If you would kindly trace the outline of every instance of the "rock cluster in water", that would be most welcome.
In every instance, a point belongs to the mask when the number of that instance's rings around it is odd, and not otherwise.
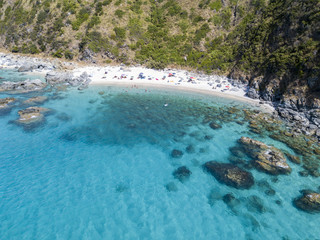
[[[25,104],[31,105],[34,104],[39,104],[44,102],[48,100],[48,97],[44,96],[36,96],[38,97],[33,97],[28,99],[23,102]]]
[[[17,100],[14,98],[9,97],[7,98],[0,99],[0,110],[3,109],[9,108],[9,104]]]
[[[299,209],[307,212],[312,213],[320,212],[320,194],[315,192],[305,191],[302,196],[299,197],[294,200],[294,205]]]
[[[189,178],[192,173],[186,166],[181,166],[183,167],[180,167],[173,172],[173,176],[180,181],[183,182],[189,179]]]
[[[44,120],[44,116],[43,113],[46,113],[50,111],[50,109],[38,107],[29,107],[29,108],[22,110],[18,111],[19,116],[20,116],[18,120],[16,121],[19,123],[26,125],[40,122]]]
[[[254,179],[251,173],[244,170],[232,164],[222,163],[217,162],[213,161],[211,161],[204,164],[204,169],[214,176],[218,181],[232,187],[240,189],[248,189],[254,185]]]
[[[246,137],[242,137],[239,141],[244,150],[254,161],[254,165],[257,169],[272,175],[287,174],[291,173],[291,168],[287,163],[284,154],[278,149],[274,147],[265,144],[259,141]]]
[[[33,80],[28,80],[16,82],[6,81],[1,83],[0,86],[0,92],[3,91],[7,91],[24,92],[28,92],[41,90],[45,88],[46,87],[46,83],[45,83],[39,79],[35,79]]]
[[[183,156],[183,152],[180,150],[174,149],[173,151],[172,149],[171,156],[173,158],[181,158]]]

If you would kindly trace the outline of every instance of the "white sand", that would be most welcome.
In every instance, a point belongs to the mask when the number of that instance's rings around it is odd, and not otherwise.
[[[197,92],[195,93],[208,94],[220,97],[227,98],[249,103],[261,107],[267,112],[271,112],[275,109],[267,104],[259,104],[259,100],[252,99],[245,96],[247,90],[245,85],[238,87],[232,85],[230,80],[226,77],[214,75],[200,75],[185,71],[179,70],[168,70],[164,71],[149,69],[141,67],[107,67],[84,67],[73,70],[74,76],[80,76],[83,72],[87,72],[91,78],[91,85],[101,85],[118,86],[142,88],[148,89],[150,87],[172,90]],[[138,78],[141,72],[145,78],[144,79]],[[174,74],[174,76],[169,77],[169,74]]]

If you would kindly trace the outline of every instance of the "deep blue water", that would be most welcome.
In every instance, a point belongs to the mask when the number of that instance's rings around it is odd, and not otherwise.
[[[272,177],[263,173],[252,170],[256,183],[250,190],[238,190],[219,183],[202,169],[201,165],[210,160],[227,162],[230,155],[229,147],[235,146],[238,139],[242,136],[248,136],[294,153],[282,143],[250,133],[246,124],[240,125],[232,121],[222,122],[222,129],[213,130],[203,120],[202,112],[220,111],[234,105],[239,109],[251,107],[230,100],[192,94],[139,89],[95,86],[84,90],[52,91],[14,95],[19,101],[10,111],[0,116],[0,239],[320,239],[320,215],[305,213],[296,209],[292,204],[292,200],[298,196],[301,189],[317,189],[320,184],[317,178],[299,176],[300,166],[289,163],[293,170],[289,176]],[[49,100],[42,105],[54,111],[46,117],[45,122],[33,129],[27,129],[13,123],[18,117],[17,111],[26,107],[20,102],[36,94],[49,96]],[[181,182],[174,178],[172,172],[181,166],[187,166],[192,172],[189,180]],[[231,192],[239,201],[234,207],[227,206],[222,200],[222,196]],[[184,155],[177,160],[169,155],[173,149],[183,150]],[[264,194],[267,183],[276,192],[274,196]],[[176,191],[170,191],[165,187],[169,183],[176,186]],[[192,144],[194,153],[187,153],[185,149]],[[0,98],[10,96],[0,92]]]

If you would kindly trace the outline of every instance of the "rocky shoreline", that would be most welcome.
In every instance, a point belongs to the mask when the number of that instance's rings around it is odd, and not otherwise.
[[[287,122],[288,125],[292,127],[293,133],[303,134],[317,137],[320,142],[320,102],[315,101],[312,105],[308,107],[304,102],[305,101],[303,97],[296,96],[296,99],[289,98],[284,96],[281,100],[277,101],[271,101],[273,98],[268,95],[261,93],[254,88],[250,87],[248,91],[247,96],[253,99],[258,99],[262,102],[267,102],[273,105],[278,115]]]

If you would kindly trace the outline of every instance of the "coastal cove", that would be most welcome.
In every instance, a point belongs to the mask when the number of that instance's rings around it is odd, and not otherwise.
[[[155,70],[141,67],[111,66],[80,66],[75,63],[55,62],[3,54],[0,58],[0,107],[0,195],[0,236],[6,239],[240,239],[317,239],[320,235],[320,183],[319,179],[320,146],[315,134],[299,133],[278,115],[273,104],[246,97],[250,89],[246,84],[221,76],[208,75],[173,69]]]

